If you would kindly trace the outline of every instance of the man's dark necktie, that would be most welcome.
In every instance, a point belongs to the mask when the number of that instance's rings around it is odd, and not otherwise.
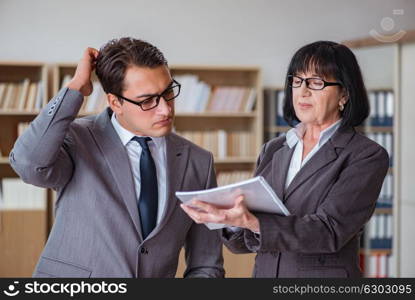
[[[144,240],[156,226],[157,221],[158,201],[158,189],[157,176],[155,164],[148,146],[147,142],[152,140],[148,137],[134,137],[133,140],[138,142],[142,148],[142,152],[140,158],[140,167],[141,187],[138,205],[143,236]]]

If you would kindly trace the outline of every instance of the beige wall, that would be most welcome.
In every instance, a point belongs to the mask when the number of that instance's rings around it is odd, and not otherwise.
[[[263,68],[264,85],[282,85],[288,63],[295,50],[307,43],[319,40],[331,40],[340,41],[369,36],[369,30],[375,29],[382,34],[381,21],[385,16],[393,18],[396,29],[406,29],[415,28],[415,1],[409,0],[300,0],[294,1],[272,0],[178,0],[171,1],[159,0],[120,0],[116,1],[84,0],[63,1],[51,0],[0,0],[0,60],[29,60],[63,62],[73,62],[78,60],[84,48],[88,46],[98,47],[111,38],[128,35],[142,38],[154,43],[164,51],[171,64],[215,64],[258,65]],[[404,15],[393,16],[393,9],[403,9]]]

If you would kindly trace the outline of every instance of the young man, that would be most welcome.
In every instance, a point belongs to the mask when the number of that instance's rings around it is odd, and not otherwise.
[[[56,218],[47,243],[34,272],[34,277],[175,277],[181,246],[185,247],[187,268],[184,277],[224,277],[222,250],[219,234],[193,222],[181,209],[175,195],[177,190],[199,190],[216,186],[212,154],[171,132],[174,116],[174,100],[180,92],[180,84],[172,79],[165,57],[156,47],[143,41],[130,38],[122,38],[108,43],[99,50],[88,48],[79,63],[73,78],[42,111],[16,143],[10,155],[11,165],[25,182],[39,186],[56,189],[58,195],[56,205]],[[94,69],[107,95],[109,107],[99,115],[74,120],[85,97],[92,92],[91,73]]]

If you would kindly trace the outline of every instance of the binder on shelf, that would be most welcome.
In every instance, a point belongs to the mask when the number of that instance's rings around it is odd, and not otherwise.
[[[384,136],[384,140],[383,138],[384,143],[384,147],[388,153],[389,157],[389,164],[392,168],[393,162],[393,138],[392,133],[385,133]]]
[[[386,95],[386,126],[393,126],[394,107],[394,97],[392,92],[387,92]]]
[[[376,96],[375,92],[370,92],[368,93],[370,112],[369,117],[367,121],[367,124],[372,126],[376,126],[377,125],[376,118]]]
[[[281,91],[277,91],[277,100],[278,104],[277,109],[277,123],[275,123],[279,126],[288,126],[288,125],[284,118],[283,105],[284,107],[284,100],[285,94],[283,90],[279,90]]]
[[[376,99],[377,105],[377,115],[378,119],[377,122],[377,126],[385,126],[386,124],[386,105],[385,94],[382,92],[378,92],[377,95]]]
[[[392,222],[392,215],[388,214],[379,214],[373,216],[370,222],[369,228],[369,233],[370,249],[391,249],[392,245],[393,235],[392,237],[393,228],[391,228]]]
[[[271,126],[275,124],[275,121],[277,117],[276,108],[277,100],[276,96],[276,92],[270,89],[265,89],[264,92],[264,120],[265,128],[269,128]]]

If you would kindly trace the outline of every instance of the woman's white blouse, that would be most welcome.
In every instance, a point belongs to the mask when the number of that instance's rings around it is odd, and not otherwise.
[[[340,125],[341,119],[324,130],[320,134],[319,139],[317,143],[312,150],[308,153],[306,157],[302,161],[303,151],[303,139],[306,129],[304,123],[299,123],[296,127],[291,129],[287,132],[286,139],[288,146],[291,148],[295,147],[293,155],[291,159],[289,168],[286,179],[285,186],[285,190],[290,184],[295,176],[299,171],[314,155],[332,136],[336,132]]]

